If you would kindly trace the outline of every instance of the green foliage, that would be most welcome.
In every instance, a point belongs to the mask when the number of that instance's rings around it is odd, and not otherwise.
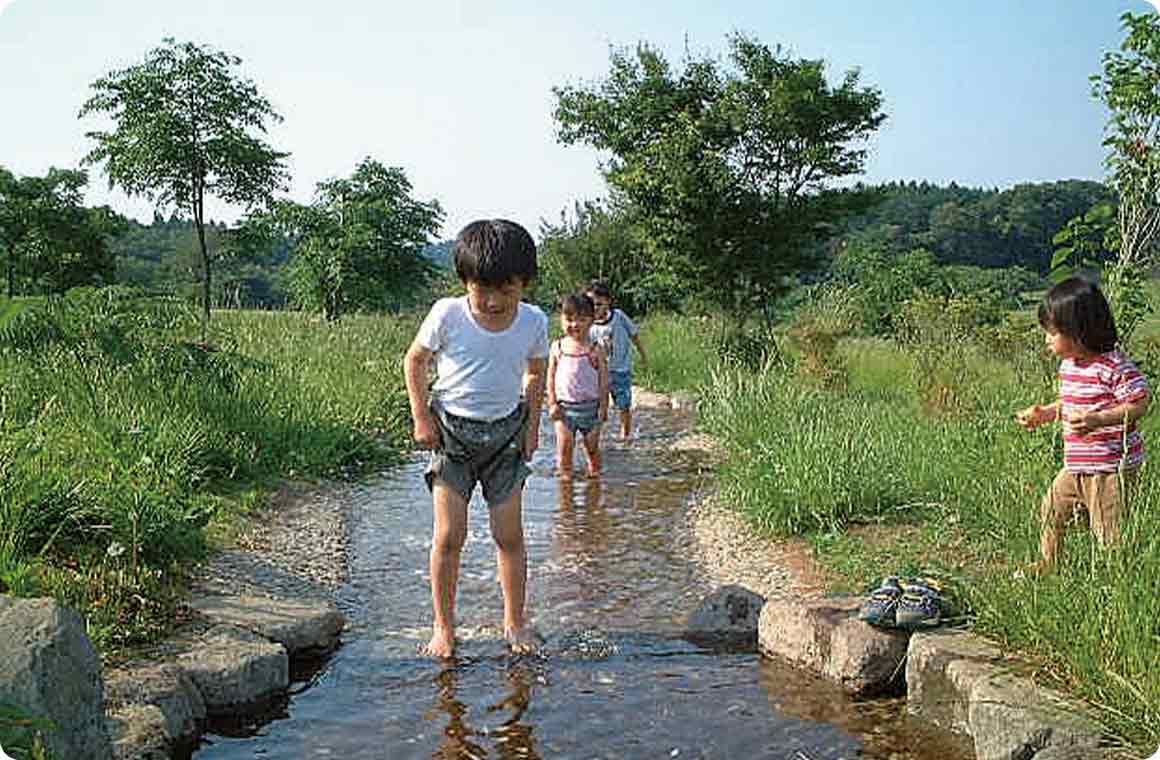
[[[559,224],[543,224],[540,231],[539,272],[536,288],[536,298],[542,304],[550,307],[561,294],[581,289],[594,279],[604,280],[614,289],[617,306],[634,315],[643,315],[655,310],[677,308],[686,300],[687,292],[669,273],[653,270],[643,230],[632,219],[628,210],[607,204],[590,203],[576,204],[571,218],[562,213]]]
[[[952,182],[944,187],[925,182],[889,183],[866,189],[880,201],[863,213],[835,221],[844,244],[867,243],[881,247],[896,256],[917,248],[931,251],[939,264],[999,268],[1019,267],[1040,274],[1047,274],[1053,248],[1052,237],[1071,219],[1096,205],[1113,201],[1113,194],[1102,184],[1089,181],[1069,180],[1049,183],[1023,183],[1003,191],[961,187]]]
[[[865,203],[860,193],[826,191],[832,181],[860,173],[866,156],[863,144],[882,123],[881,94],[874,88],[860,86],[857,71],[848,72],[836,86],[826,80],[823,61],[796,60],[742,35],[731,36],[728,69],[712,58],[689,59],[676,73],[656,50],[641,44],[634,52],[614,51],[608,79],[591,87],[556,87],[559,139],[566,144],[581,142],[612,154],[605,175],[617,199],[631,209],[652,275],[728,312],[740,322],[789,286],[792,276],[813,265],[807,244],[820,236],[837,209]]]
[[[87,183],[87,175],[83,171],[50,169],[44,177],[17,177],[0,166],[0,250],[5,258],[4,271],[7,295],[62,292],[74,286],[103,284],[112,281],[114,264],[108,241],[124,229],[125,221],[107,207],[85,208],[82,204],[83,189]]]
[[[187,340],[198,324],[196,316],[180,299],[155,299],[126,289],[74,290],[66,296],[26,306],[0,326],[0,516],[0,584],[17,594],[50,593],[83,610],[98,646],[107,649],[156,638],[172,621],[182,566],[204,554],[207,523],[228,518],[239,492],[280,478],[340,474],[391,461],[406,444],[408,425],[406,397],[397,363],[415,326],[409,321],[351,318],[339,329],[292,314],[226,314],[217,349]]]
[[[55,760],[55,755],[46,746],[42,737],[46,733],[55,730],[54,724],[46,719],[30,716],[23,710],[16,706],[0,702],[0,749],[15,760]]]
[[[1129,12],[1120,16],[1126,35],[1119,51],[1105,52],[1102,73],[1091,78],[1093,95],[1109,109],[1109,118],[1105,128],[1103,144],[1108,150],[1106,164],[1110,172],[1110,182],[1118,196],[1118,235],[1117,258],[1121,263],[1132,266],[1148,265],[1155,259],[1155,243],[1160,232],[1160,210],[1156,203],[1160,188],[1160,97],[1156,84],[1160,76],[1160,19],[1151,13],[1137,15]]]
[[[278,201],[269,212],[251,216],[240,233],[268,243],[280,236],[289,240],[292,253],[286,277],[292,300],[300,308],[321,312],[332,322],[348,311],[397,310],[427,301],[439,269],[424,253],[444,217],[438,201],[420,202],[409,197],[412,187],[401,168],[386,167],[369,158],[363,160],[349,178],[318,183],[313,204],[303,205],[287,200]]]
[[[113,120],[114,130],[87,132],[96,145],[85,158],[86,163],[103,163],[111,186],[118,186],[128,194],[145,196],[161,207],[173,206],[191,216],[198,234],[203,288],[203,337],[208,325],[214,260],[205,240],[205,199],[207,195],[250,208],[267,201],[286,182],[285,154],[274,150],[253,132],[264,133],[266,123],[282,120],[252,82],[237,77],[232,70],[241,59],[203,46],[166,39],[163,45],[148,52],[143,62],[110,73],[92,83],[93,94],[84,104],[79,115],[104,114]]]

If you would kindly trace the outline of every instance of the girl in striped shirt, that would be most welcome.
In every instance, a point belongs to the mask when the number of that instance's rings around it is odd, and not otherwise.
[[[1063,420],[1064,465],[1041,502],[1040,560],[1029,568],[1034,574],[1050,569],[1056,561],[1066,529],[1076,515],[1086,510],[1091,530],[1102,547],[1117,544],[1126,507],[1126,490],[1135,480],[1144,457],[1144,444],[1136,423],[1146,412],[1151,397],[1147,381],[1131,359],[1116,347],[1118,336],[1109,304],[1097,286],[1079,278],[1069,278],[1049,290],[1040,306],[1038,315],[1048,348],[1062,359],[1059,370],[1060,398],[1051,404],[1030,406],[1015,415],[1020,425],[1029,430],[1051,421]]]

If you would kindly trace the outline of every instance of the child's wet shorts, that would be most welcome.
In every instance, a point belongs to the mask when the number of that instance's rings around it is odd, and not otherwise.
[[[441,479],[468,501],[476,484],[481,483],[484,500],[491,506],[501,503],[522,486],[531,471],[524,459],[523,449],[527,420],[526,407],[522,402],[506,417],[491,422],[457,416],[446,411],[436,400],[430,405],[440,430],[441,446],[432,453],[425,475],[428,488],[432,489],[436,478]]]
[[[572,402],[560,401],[559,404],[563,418],[563,422],[567,429],[574,433],[579,432],[585,434],[600,426],[599,412],[600,400],[594,400]]]
[[[626,371],[622,372],[609,372],[610,391],[615,407],[622,410],[627,410],[631,408],[632,402],[632,375],[631,371]]]

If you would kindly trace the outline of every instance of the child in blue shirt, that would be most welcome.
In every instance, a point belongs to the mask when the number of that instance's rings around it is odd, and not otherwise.
[[[590,339],[604,349],[608,357],[610,395],[619,415],[621,440],[629,441],[632,436],[632,376],[633,364],[630,343],[635,346],[641,357],[641,364],[647,366],[647,356],[639,334],[639,328],[622,310],[613,308],[611,292],[607,284],[594,280],[584,292],[592,299],[595,309],[595,320],[590,330]]]

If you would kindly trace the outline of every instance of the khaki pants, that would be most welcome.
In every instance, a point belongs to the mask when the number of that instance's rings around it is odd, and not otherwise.
[[[1042,527],[1040,549],[1044,561],[1050,563],[1055,561],[1061,547],[1064,535],[1071,523],[1086,520],[1101,547],[1115,546],[1120,540],[1122,518],[1127,512],[1127,503],[1138,478],[1138,467],[1115,473],[1076,474],[1063,469],[1057,475],[1041,504],[1040,515]]]

